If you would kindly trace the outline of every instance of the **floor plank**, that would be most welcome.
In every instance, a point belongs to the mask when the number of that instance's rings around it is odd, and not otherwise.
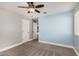
[[[15,47],[3,52],[0,52],[0,56],[76,56],[75,51],[74,53],[73,49],[62,47],[57,46],[53,45],[51,45],[43,43],[39,43],[38,41],[34,40],[33,41],[27,42],[19,46]]]

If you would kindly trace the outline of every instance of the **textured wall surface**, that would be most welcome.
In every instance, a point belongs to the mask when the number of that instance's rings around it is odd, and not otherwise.
[[[0,10],[0,49],[2,49],[8,47],[12,45],[17,44],[22,41],[22,30],[21,26],[22,24],[20,16],[17,15],[17,14],[9,12],[10,11]]]
[[[41,17],[39,19],[39,39],[40,41],[44,41],[53,43],[57,43],[66,45],[73,46],[73,35],[74,35],[73,31],[74,33],[73,28],[73,14],[70,12],[64,12],[66,13],[55,14],[57,15],[52,15]]]
[[[74,14],[74,34],[75,32],[74,36],[75,34],[74,38],[75,36],[74,42],[74,46],[75,48],[78,52],[79,54],[79,10],[77,10]]]

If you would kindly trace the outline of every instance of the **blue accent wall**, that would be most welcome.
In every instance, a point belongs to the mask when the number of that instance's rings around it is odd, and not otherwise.
[[[66,12],[64,13],[63,13],[52,15],[47,16],[39,17],[39,39],[40,41],[44,41],[53,43],[57,43],[67,45],[73,46],[73,34],[74,36],[73,29],[73,14],[70,12]]]

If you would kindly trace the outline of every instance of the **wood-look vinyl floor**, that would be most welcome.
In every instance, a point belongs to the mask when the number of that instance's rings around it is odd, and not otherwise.
[[[15,47],[3,52],[0,52],[0,56],[76,56],[75,51],[74,53],[73,49],[69,48],[61,47],[53,45],[46,44],[42,43],[37,42],[39,41],[34,40],[32,41],[30,41],[23,44],[19,46]]]

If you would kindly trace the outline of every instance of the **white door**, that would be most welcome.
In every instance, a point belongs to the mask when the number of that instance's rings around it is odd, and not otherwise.
[[[23,38],[23,42],[30,41],[29,36],[30,32],[29,31],[29,23],[30,25],[29,20],[22,20],[22,29],[23,33],[22,31]]]
[[[33,23],[33,39],[37,39],[37,23]]]

